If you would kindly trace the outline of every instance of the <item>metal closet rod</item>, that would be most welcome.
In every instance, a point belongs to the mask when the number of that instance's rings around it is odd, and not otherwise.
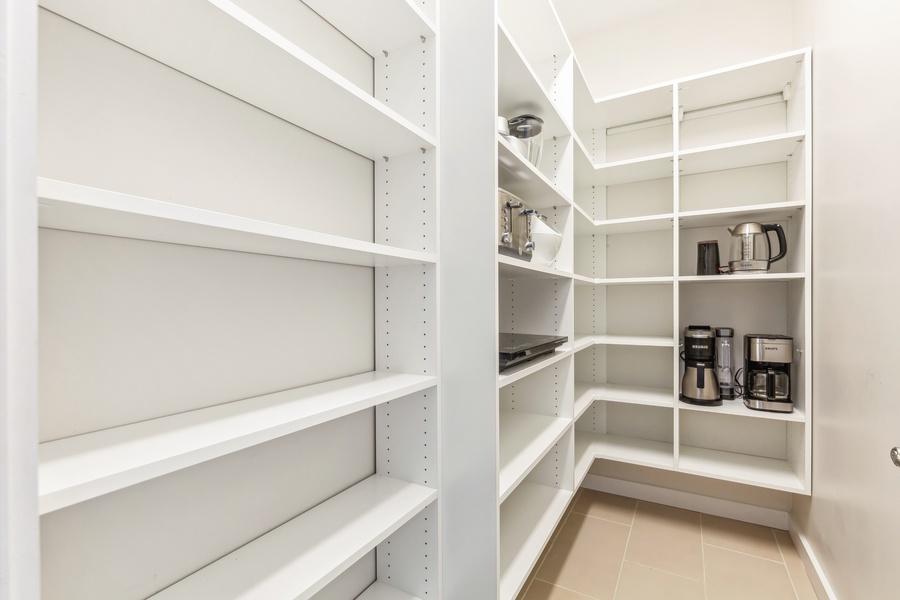
[[[683,121],[701,118],[783,102],[791,99],[791,85],[787,84],[782,92],[739,101],[722,104],[689,111],[685,111],[680,106],[678,115],[679,121]],[[672,124],[672,116],[664,116],[656,118],[610,127],[605,130],[607,136],[659,126]]]

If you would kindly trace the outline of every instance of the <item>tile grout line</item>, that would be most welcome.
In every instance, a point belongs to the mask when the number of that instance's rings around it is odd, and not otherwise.
[[[574,510],[575,503],[581,494],[581,488],[579,488],[571,500],[571,505],[567,509],[560,522],[554,531],[546,549],[539,558],[533,569],[534,576],[530,578],[525,588],[521,591],[519,596],[524,600],[526,599],[534,580],[538,580],[537,574],[545,561],[552,551],[558,537]],[[544,580],[540,579],[541,582],[550,583]]]
[[[622,558],[613,597],[614,600],[618,594],[619,586],[621,581],[621,577],[624,569],[625,558],[633,529],[636,519],[636,515],[640,502],[639,500],[636,500],[632,516],[632,520],[629,526],[629,531],[625,546],[623,550]]]
[[[547,584],[557,588],[565,590],[592,600],[596,600],[595,596],[588,595],[573,589],[562,586],[555,583],[551,582],[535,577],[534,580],[540,581]]]
[[[788,568],[786,558],[782,549],[779,541],[774,529],[771,529],[772,534],[775,539],[776,545],[782,558],[782,563],[783,563],[793,590],[796,599],[799,600],[799,594],[790,569]]]
[[[704,514],[700,512],[701,553],[701,560],[703,575],[703,594],[704,600],[708,600],[708,589],[706,571],[705,543],[704,540]]]
[[[710,543],[703,544],[711,547],[716,548],[730,552],[736,553],[741,555],[755,558],[776,564],[787,564],[782,561],[767,558],[746,552]]]

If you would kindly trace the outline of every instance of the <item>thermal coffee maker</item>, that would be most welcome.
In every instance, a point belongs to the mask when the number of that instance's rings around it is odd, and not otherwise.
[[[682,389],[680,399],[685,402],[698,405],[709,406],[717,406],[722,405],[718,379],[716,375],[715,346],[716,331],[711,327],[705,326],[689,325],[684,332],[684,351],[685,369],[681,385]]]
[[[791,398],[791,368],[793,352],[793,340],[789,336],[773,334],[746,334],[744,338],[744,370],[745,374],[744,403],[749,409],[778,412],[793,412],[793,406]]]

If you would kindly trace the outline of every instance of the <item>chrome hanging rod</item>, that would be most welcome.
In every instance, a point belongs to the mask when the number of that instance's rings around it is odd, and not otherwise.
[[[787,84],[782,92],[734,102],[688,111],[679,108],[678,117],[679,121],[683,121],[701,118],[783,102],[791,100],[791,85]],[[671,115],[610,127],[605,130],[607,136],[660,126],[673,124]]]

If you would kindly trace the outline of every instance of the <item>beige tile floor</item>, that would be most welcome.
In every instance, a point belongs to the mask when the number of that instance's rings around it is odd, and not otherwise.
[[[581,488],[519,596],[520,600],[814,600],[816,596],[789,535],[784,531],[589,490]]]

